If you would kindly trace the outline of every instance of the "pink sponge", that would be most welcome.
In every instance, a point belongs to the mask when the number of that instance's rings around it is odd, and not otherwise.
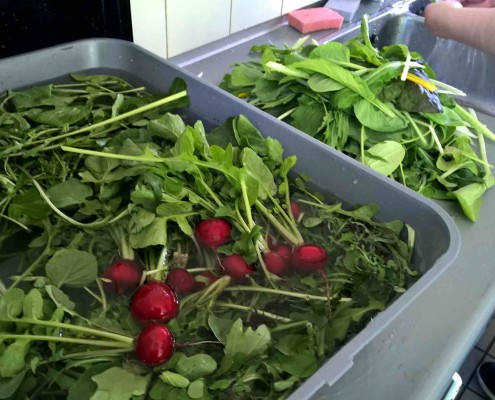
[[[326,7],[319,8],[310,8],[297,10],[293,11],[288,14],[288,23],[303,34],[319,30],[330,29],[340,29],[344,21],[344,17],[338,13]]]

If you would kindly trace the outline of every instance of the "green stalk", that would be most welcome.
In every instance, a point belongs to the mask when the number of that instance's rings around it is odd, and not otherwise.
[[[403,185],[407,187],[406,180],[403,168],[403,164],[401,163],[399,164],[401,176],[403,182],[402,183]]]
[[[288,224],[290,229],[293,233],[297,239],[298,243],[302,243],[304,241],[300,233],[295,224],[295,220],[292,214],[290,203],[290,197],[286,198],[288,209],[289,216],[284,210],[276,199],[268,192],[268,196],[273,203],[275,207],[279,212]],[[288,195],[288,189],[287,191],[287,197]]]
[[[446,90],[451,93],[455,95],[462,96],[466,96],[466,93],[452,86],[440,81],[430,78],[429,81],[439,88],[445,89]]]
[[[128,345],[133,343],[134,339],[130,337],[105,331],[72,324],[63,323],[54,321],[49,321],[32,319],[6,318],[1,318],[0,321],[5,322],[22,323],[56,328],[70,330],[77,332],[85,333],[94,336],[98,336],[116,341]]]
[[[279,116],[277,118],[278,120],[282,120],[291,115],[296,109],[297,108],[294,108],[290,109],[283,113]]]
[[[483,164],[482,165],[486,168],[484,169],[489,171],[490,168],[493,168],[493,165],[488,162],[486,158],[484,159],[483,160],[483,155],[481,159],[475,156],[473,156],[462,150],[458,151],[465,157],[477,163]],[[478,133],[478,138],[480,141],[480,152],[483,152],[482,151],[481,147],[485,148],[485,158],[486,156],[486,151],[484,139],[483,135],[480,133]],[[482,139],[484,141],[481,143]]]
[[[103,299],[95,293],[90,289],[87,287],[82,288],[95,299],[101,304],[103,304]]]
[[[258,260],[267,279],[267,280],[274,290],[277,290],[277,286],[276,286],[271,277],[271,273],[269,272],[263,259],[263,257],[261,253],[259,244],[256,244],[256,250],[258,258]]]
[[[217,280],[212,284],[208,286],[204,289],[202,291],[191,294],[185,297],[181,301],[181,309],[185,310],[187,305],[192,302],[194,308],[206,303],[217,298],[231,282],[230,276],[224,275]]]
[[[56,359],[45,362],[41,362],[40,364],[51,362],[56,362],[67,359],[79,358],[83,358],[90,357],[92,362],[95,360],[94,357],[107,356],[115,356],[119,355],[123,353],[130,352],[134,351],[134,347],[130,347],[126,348],[118,348],[106,350],[102,350],[86,351],[66,354],[62,356],[56,358]]]
[[[113,158],[120,160],[147,162],[151,162],[153,163],[160,162],[164,162],[168,159],[152,156],[153,157],[148,157],[144,155],[138,156],[132,156],[128,154],[104,153],[106,152],[101,151],[82,149],[76,147],[66,146],[59,146],[63,150],[72,153],[84,154],[90,156]]]
[[[491,140],[495,142],[495,134],[493,133],[483,124],[475,117],[473,115],[457,104],[456,103],[454,110],[461,119],[466,122],[474,129],[478,132],[481,133]]]
[[[0,218],[3,218],[10,222],[11,222],[17,225],[23,229],[24,230],[28,232],[32,231],[29,228],[20,222],[4,214],[0,214]]]
[[[256,208],[260,211],[279,232],[282,236],[292,244],[295,245],[302,243],[293,233],[288,231],[266,208],[258,199],[255,203]]]
[[[360,145],[361,159],[361,163],[365,164],[365,153],[364,144],[366,139],[365,128],[363,124],[361,127]]]
[[[200,179],[199,181],[202,185],[203,187],[212,198],[219,207],[223,207],[224,205],[222,202],[211,189],[203,180],[204,179]]]
[[[486,147],[485,143],[484,138],[481,132],[476,132],[478,133],[478,137],[480,149],[480,153],[485,174],[485,181],[487,180],[491,173],[490,168],[494,167],[488,163],[488,160],[486,151]],[[470,113],[470,114],[474,115],[472,116],[477,119],[475,112],[473,109],[469,109]]]
[[[429,129],[433,137],[435,144],[436,144],[440,154],[444,154],[444,150],[442,146],[434,128],[430,123],[429,128]]]
[[[469,161],[458,165],[453,168],[452,168],[440,175],[440,178],[444,179],[451,175],[453,173],[460,169],[461,169],[469,165]]]
[[[107,302],[105,290],[104,290],[102,281],[101,279],[97,279],[96,282],[97,285],[101,295],[102,303],[102,309],[99,315],[101,317],[103,317],[105,314],[107,310]]]
[[[215,304],[217,306],[227,308],[239,310],[247,312],[252,312],[261,316],[278,321],[284,323],[291,323],[292,321],[291,319],[284,317],[271,313],[251,307],[244,306],[225,302],[216,301]]]
[[[247,286],[237,286],[235,287],[228,287],[224,289],[224,291],[237,292],[258,292],[267,293],[284,296],[298,298],[303,299],[309,301],[309,300],[322,301],[328,301],[328,297],[324,296],[320,296],[293,292],[284,291],[276,289],[272,289],[263,287]]]
[[[167,264],[166,263],[168,252],[168,247],[166,246],[162,246],[162,248],[158,257],[158,259],[155,265],[155,271],[157,274],[155,279],[166,278],[167,273],[163,274],[158,274],[164,271],[167,272],[169,268]],[[151,271],[147,271],[147,273],[151,273]]]
[[[44,143],[48,143],[59,139],[68,137],[76,135],[82,133],[92,131],[103,126],[117,122],[122,120],[148,111],[186,96],[187,92],[185,90],[175,94],[140,107],[138,108],[122,114],[108,119],[95,124],[89,125],[74,131],[70,132],[50,138],[49,139],[31,142],[31,144]]]
[[[19,339],[35,341],[41,341],[56,342],[77,344],[84,345],[119,348],[129,348],[128,344],[120,342],[84,339],[70,338],[55,336],[33,335],[11,334],[0,334],[0,340],[15,339],[13,340]]]
[[[46,245],[43,251],[42,252],[38,257],[20,276],[16,278],[12,284],[9,287],[6,292],[8,292],[12,289],[19,285],[22,280],[29,275],[32,271],[36,269],[45,256],[49,254],[51,243],[52,238],[50,237],[49,237]]]
[[[197,267],[199,268],[188,268],[187,271],[193,274],[196,273],[209,271],[209,269],[207,268],[201,268]]]
[[[299,321],[295,322],[289,323],[285,325],[279,325],[271,329],[271,333],[280,332],[291,329],[295,328],[304,327],[308,325],[308,324],[311,325],[311,323],[307,321]]]
[[[33,177],[32,181],[34,185],[43,199],[50,207],[55,213],[68,222],[76,226],[86,228],[95,228],[105,226],[107,226],[116,222],[128,215],[129,212],[128,209],[124,209],[121,213],[114,217],[113,218],[107,217],[101,220],[96,221],[89,223],[82,223],[73,219],[65,214],[55,206],[35,179]]]
[[[251,205],[249,204],[249,200],[247,192],[247,187],[245,182],[244,179],[241,179],[240,184],[241,186],[242,196],[244,203],[246,213],[247,221],[248,226],[251,231],[254,228],[255,224],[252,215],[251,209]]]
[[[353,63],[349,62],[334,60],[332,60],[332,63],[339,66],[343,67],[347,67],[347,68],[356,70],[357,71],[365,70],[369,70],[369,68]]]
[[[110,229],[110,234],[120,250],[120,254],[123,259],[134,260],[135,256],[134,249],[130,246],[128,242],[121,226],[117,225]]]
[[[426,147],[428,144],[424,136],[420,130],[416,123],[412,118],[408,112],[405,112],[401,114],[403,115],[408,119],[412,126],[414,130],[422,142]]]
[[[242,229],[247,232],[250,232],[250,228],[249,227],[244,220],[240,212],[238,204],[238,199],[236,199],[235,202],[235,210],[237,218]]]
[[[488,162],[487,158],[486,147],[483,135],[479,132],[478,133],[478,137],[480,148],[480,152],[483,163],[482,163],[484,168],[485,176],[489,176],[490,174],[490,165]]]

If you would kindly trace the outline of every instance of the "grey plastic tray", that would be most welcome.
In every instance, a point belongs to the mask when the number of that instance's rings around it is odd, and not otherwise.
[[[201,119],[207,127],[216,126],[232,115],[244,114],[263,134],[277,139],[282,143],[286,155],[297,155],[296,171],[308,175],[318,190],[331,199],[337,198],[348,204],[377,203],[380,207],[379,218],[385,220],[400,219],[411,225],[416,231],[416,254],[413,263],[424,274],[416,283],[385,310],[376,316],[363,330],[344,346],[290,396],[293,400],[317,398],[314,394],[325,384],[332,385],[352,366],[354,357],[395,319],[430,285],[441,277],[452,264],[460,249],[460,237],[457,227],[445,211],[436,204],[381,175],[364,167],[359,163],[219,89],[213,85],[129,42],[112,39],[89,39],[70,43],[5,59],[0,61],[0,92],[10,89],[23,88],[46,82],[59,82],[67,80],[69,72],[100,73],[117,75],[136,85],[145,85],[150,91],[165,92],[175,77],[181,77],[186,81],[191,103],[187,111],[189,119]]]

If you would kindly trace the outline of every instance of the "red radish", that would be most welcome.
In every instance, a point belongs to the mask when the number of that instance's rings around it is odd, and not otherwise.
[[[131,299],[130,305],[131,313],[137,321],[144,325],[149,325],[152,323],[160,322],[165,323],[177,316],[179,309],[179,305],[177,296],[170,286],[163,282],[157,281],[151,281],[140,286]]]
[[[155,324],[143,329],[137,337],[135,351],[139,360],[150,366],[160,365],[170,359],[174,352],[175,348],[175,341],[172,333],[166,326]]]
[[[128,291],[133,290],[138,286],[141,280],[143,269],[139,264],[132,260],[124,259],[119,259],[110,265],[103,274],[103,278],[110,280],[112,282],[104,282],[105,289],[110,293],[114,293],[123,294]]]
[[[214,283],[214,282],[219,278],[210,271],[203,271],[197,274],[205,279],[203,279],[201,281],[197,280],[196,279],[194,286],[194,290],[197,291],[201,290],[207,286],[208,286]]]
[[[325,266],[328,259],[328,256],[326,252],[321,246],[313,244],[303,244],[298,246],[293,250],[291,259],[291,263],[293,267],[303,272],[313,272],[318,270],[322,270]]]
[[[251,274],[255,271],[254,267],[248,264],[242,256],[235,254],[223,257],[221,261],[221,265],[224,270],[233,280],[238,281],[243,281],[247,275]]]
[[[231,226],[227,220],[219,218],[210,219],[204,220],[197,224],[195,228],[195,236],[200,245],[215,251],[220,246],[229,242],[231,238]]]
[[[193,275],[188,271],[184,269],[180,268],[175,268],[170,271],[167,276],[166,282],[175,292],[179,294],[188,293],[192,290],[195,284],[195,280]]]
[[[273,249],[276,245],[277,242],[276,241],[272,236],[267,236],[266,239],[267,244],[269,249]]]
[[[272,250],[286,260],[290,260],[292,253],[293,250],[291,246],[283,244],[282,244],[274,247]]]
[[[288,260],[284,258],[275,251],[269,251],[263,254],[263,260],[268,270],[272,273],[278,276],[283,276],[287,270],[289,265]]]
[[[296,201],[292,200],[290,201],[290,205],[291,211],[293,216],[296,221],[298,220],[300,215],[301,215],[301,210],[299,205]]]

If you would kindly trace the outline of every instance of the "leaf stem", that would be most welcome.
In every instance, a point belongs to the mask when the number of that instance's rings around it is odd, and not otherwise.
[[[240,212],[239,208],[238,199],[236,199],[235,202],[235,211],[238,221],[238,222],[242,229],[246,231],[246,232],[250,232],[250,228],[249,227],[246,223]]]
[[[14,288],[26,277],[34,270],[46,255],[48,255],[50,248],[51,242],[51,238],[50,236],[45,247],[41,254],[38,257],[20,276],[16,277],[14,281],[9,287],[6,292],[8,292],[12,289]]]
[[[66,354],[62,356],[58,357],[53,360],[50,360],[39,363],[41,364],[53,362],[56,362],[67,359],[80,358],[90,358],[94,361],[93,357],[108,356],[116,356],[125,353],[134,351],[134,347],[128,347],[126,348],[119,348],[103,350],[86,351]]]
[[[187,92],[185,90],[172,95],[148,104],[114,117],[108,119],[95,124],[86,126],[77,130],[69,132],[65,134],[59,135],[48,139],[35,141],[31,142],[31,144],[44,143],[48,143],[58,139],[73,136],[82,133],[92,131],[103,126],[117,122],[135,115],[140,114],[176,100],[186,96]]]
[[[104,347],[123,348],[129,348],[128,344],[120,342],[114,341],[93,340],[89,339],[85,339],[71,338],[55,336],[34,335],[12,334],[0,334],[0,340],[15,339],[13,340],[19,339],[35,341],[43,341],[54,342],[69,343],[85,345],[98,346]]]
[[[364,146],[366,138],[365,129],[364,125],[361,126],[360,143],[361,161],[361,163],[365,164],[365,151]]]
[[[248,227],[251,231],[254,227],[255,223],[252,216],[251,207],[248,196],[246,183],[245,183],[244,179],[241,179],[240,182],[242,194],[242,196],[244,203],[246,214]]]
[[[263,259],[263,257],[261,253],[259,244],[256,244],[256,250],[258,258],[258,260],[268,281],[270,285],[271,286],[276,290],[278,289],[271,277],[271,273],[269,272],[265,263]]]
[[[291,115],[296,109],[296,107],[293,108],[288,110],[283,113],[279,116],[277,118],[278,120],[282,120]]]
[[[456,103],[454,110],[461,119],[469,124],[472,128],[481,133],[491,140],[495,142],[495,134],[492,132],[474,116]]]
[[[134,260],[135,256],[134,250],[127,241],[121,225],[117,225],[110,228],[110,233],[117,246],[119,247],[121,258],[129,260]]]
[[[444,154],[444,150],[439,139],[433,126],[430,123],[429,128],[435,143],[438,149],[440,154]]]
[[[105,331],[72,324],[63,323],[54,321],[49,321],[32,319],[18,318],[1,318],[0,321],[5,322],[21,323],[58,328],[62,329],[71,330],[77,332],[85,333],[89,335],[103,337],[108,339],[112,339],[117,342],[123,343],[127,345],[132,344],[134,340],[132,337]]]
[[[203,187],[212,198],[219,207],[223,207],[224,205],[220,199],[216,195],[206,183],[207,182],[204,182],[202,178],[198,180],[199,181]]]
[[[324,296],[320,296],[301,293],[284,291],[276,289],[272,289],[263,287],[249,286],[236,286],[234,287],[228,287],[224,289],[224,291],[235,292],[243,291],[248,292],[258,292],[267,293],[284,296],[298,298],[303,299],[309,301],[309,300],[322,301],[328,301],[328,297]]]
[[[298,238],[291,232],[290,232],[273,216],[259,200],[256,200],[255,205],[256,207],[269,221],[279,232],[282,236],[292,244],[296,245],[300,243]]]
[[[287,203],[288,211],[286,212],[276,199],[272,195],[268,193],[268,196],[272,201],[275,207],[279,212],[280,214],[285,220],[289,226],[289,228],[293,233],[297,239],[297,243],[302,243],[304,240],[297,227],[295,224],[295,220],[291,210],[290,203],[289,191],[287,189]]]
[[[290,323],[289,323],[285,325],[280,325],[275,327],[271,329],[271,333],[280,332],[291,329],[295,328],[304,327],[308,326],[308,324],[311,325],[311,323],[307,321],[298,321]]]
[[[76,226],[86,228],[95,228],[109,225],[119,220],[128,215],[129,212],[128,209],[124,209],[121,213],[116,216],[112,218],[106,217],[100,220],[95,221],[90,223],[82,223],[73,219],[65,214],[53,204],[42,188],[33,177],[32,181],[34,185],[43,199],[50,207],[55,213],[68,222]]]
[[[221,307],[234,309],[243,311],[248,312],[252,312],[261,316],[278,321],[284,323],[291,323],[292,321],[291,319],[261,310],[257,309],[253,307],[249,307],[231,303],[215,301],[215,305]]]
[[[461,96],[466,96],[466,93],[452,86],[440,81],[430,78],[429,80],[436,86],[439,88],[442,88],[456,95]]]
[[[429,144],[428,143],[416,123],[412,118],[408,112],[403,112],[405,113],[402,113],[409,121],[411,124],[414,130],[420,139],[423,144],[423,145],[427,146]]]

